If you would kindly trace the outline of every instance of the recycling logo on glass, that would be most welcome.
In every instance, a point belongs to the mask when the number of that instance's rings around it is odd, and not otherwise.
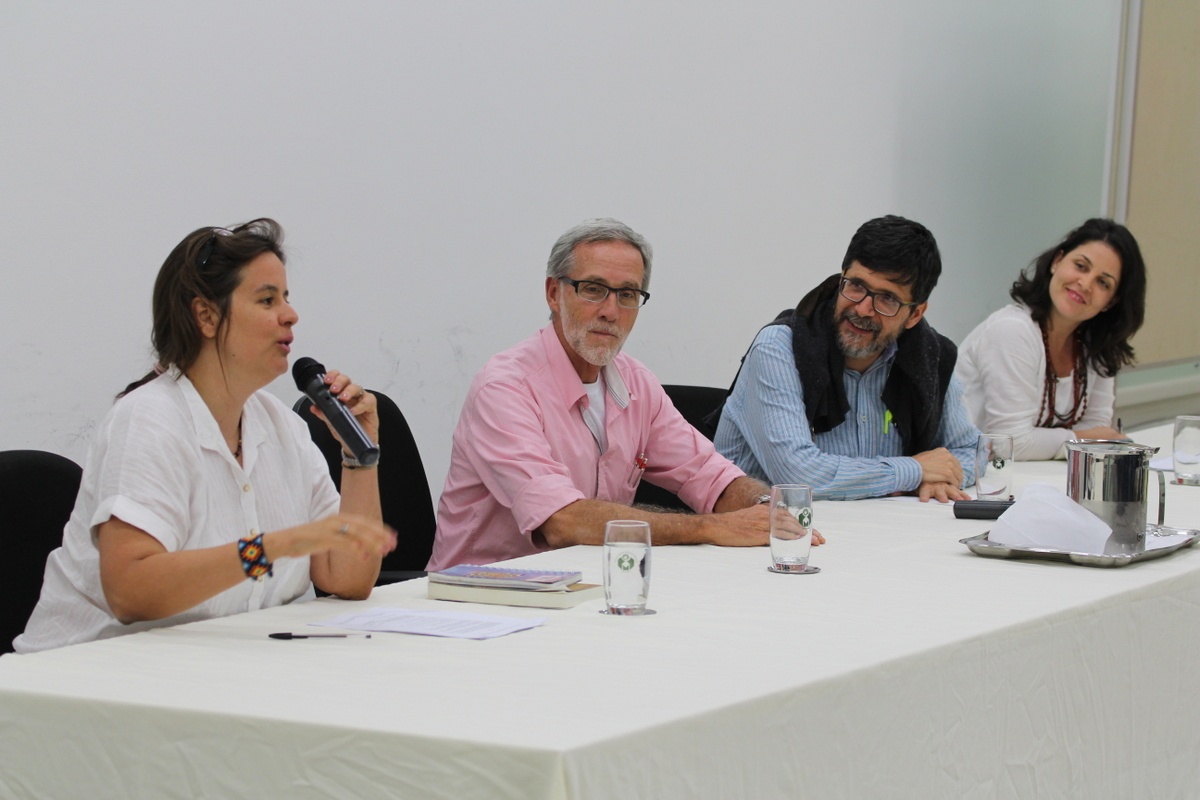
[[[810,527],[812,519],[812,513],[811,509],[806,507],[801,509],[797,514],[797,519],[800,525],[806,528]]]
[[[624,571],[628,571],[634,568],[635,562],[634,558],[628,554],[622,554],[618,559],[616,563],[619,568]]]

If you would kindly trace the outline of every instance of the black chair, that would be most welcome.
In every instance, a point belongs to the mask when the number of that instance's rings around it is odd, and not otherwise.
[[[379,442],[381,455],[378,467],[383,521],[398,532],[397,548],[384,558],[377,586],[425,576],[424,569],[431,555],[436,525],[436,518],[424,466],[414,437],[401,411],[392,400],[380,392],[371,390],[376,397],[380,422]],[[340,491],[341,463],[341,446],[329,431],[327,426],[311,412],[311,400],[302,396],[292,407],[307,423],[312,437],[324,455],[334,482]]]
[[[5,600],[0,605],[0,653],[11,652],[13,639],[23,631],[40,595],[48,554],[62,544],[64,529],[72,512],[81,481],[82,469],[72,460],[53,453],[35,450],[12,450],[0,452],[0,519],[4,519],[7,530],[2,560],[5,577]]]
[[[702,386],[680,385],[663,385],[664,390],[676,408],[688,422],[711,440],[716,432],[703,419],[722,403],[727,393],[726,389]],[[637,490],[634,502],[640,505],[650,505],[673,510],[691,511],[690,507],[675,494],[643,480]]]

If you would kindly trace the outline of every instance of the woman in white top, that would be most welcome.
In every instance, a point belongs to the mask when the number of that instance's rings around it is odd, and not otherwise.
[[[1013,285],[1010,294],[1017,303],[995,312],[969,334],[960,347],[956,369],[973,421],[983,432],[1012,434],[1016,459],[1045,460],[1064,456],[1064,443],[1073,438],[1113,438],[1122,436],[1113,426],[1115,374],[1135,358],[1129,339],[1143,324],[1146,280],[1145,267],[1136,241],[1127,228],[1108,219],[1093,218],[1069,233],[1061,243],[1041,254]]]
[[[376,471],[346,460],[340,499],[303,420],[262,388],[286,371],[297,317],[289,302],[280,227],[272,220],[260,219],[229,229],[202,228],[187,236],[169,255],[158,274],[153,297],[153,341],[159,366],[124,391],[97,430],[86,461],[81,488],[61,546],[48,559],[41,597],[23,634],[14,641],[16,652],[29,652],[311,598],[314,586],[343,598],[367,598],[378,575],[382,556],[395,547],[395,534],[382,524]],[[369,436],[377,439],[376,399],[344,375],[330,371],[325,380],[331,392],[351,409]]]

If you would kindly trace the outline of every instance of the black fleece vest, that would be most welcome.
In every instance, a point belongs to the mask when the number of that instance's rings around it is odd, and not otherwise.
[[[957,347],[922,319],[917,325],[901,334],[897,341],[897,352],[882,394],[882,399],[904,443],[904,455],[911,456],[936,447],[945,396],[957,357]],[[837,343],[833,316],[841,274],[836,274],[827,279],[802,299],[796,308],[783,311],[768,325],[786,325],[791,329],[794,359],[802,390],[808,422],[814,434],[828,432],[842,423],[849,409],[844,387],[844,357]],[[712,417],[714,431],[723,405]]]

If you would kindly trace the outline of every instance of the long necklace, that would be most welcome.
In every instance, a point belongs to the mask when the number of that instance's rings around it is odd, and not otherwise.
[[[1070,428],[1083,419],[1087,409],[1087,387],[1088,379],[1082,344],[1078,330],[1072,338],[1074,367],[1073,372],[1073,402],[1068,414],[1059,414],[1056,408],[1056,394],[1058,379],[1051,356],[1047,332],[1044,326],[1040,326],[1045,350],[1046,368],[1042,401],[1038,416],[1037,427],[1056,428]]]
[[[236,449],[233,452],[233,456],[235,460],[240,459],[242,456],[243,447],[242,434],[242,421],[239,417],[238,430],[238,441]]]

